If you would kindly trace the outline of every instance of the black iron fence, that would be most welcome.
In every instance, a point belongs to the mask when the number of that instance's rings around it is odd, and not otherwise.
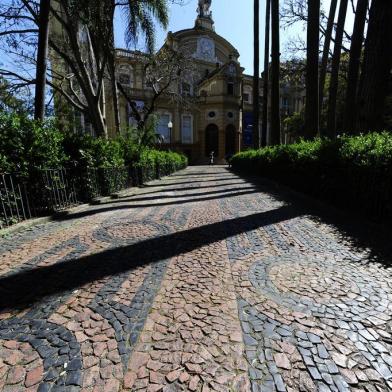
[[[19,181],[18,177],[8,174],[1,174],[0,179],[0,228],[11,225],[20,221],[28,219],[32,217],[32,213],[29,200],[28,193],[26,190],[26,183]]]
[[[171,173],[178,169],[172,165],[164,165],[160,167],[157,163],[154,168],[144,167],[96,168],[65,168],[40,170],[30,174],[28,178],[17,173],[0,175],[0,229],[31,218],[49,215],[89,201],[99,196],[107,196],[133,186],[140,186],[145,182]]]

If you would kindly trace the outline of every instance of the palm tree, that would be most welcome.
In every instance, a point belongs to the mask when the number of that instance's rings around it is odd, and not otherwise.
[[[388,81],[390,77],[392,62],[392,2],[383,0],[373,0],[369,15],[369,22],[367,36],[365,46],[364,58],[359,90],[358,105],[358,111],[359,117],[358,121],[359,131],[381,130],[384,125],[384,112],[386,97],[388,89]]]
[[[40,0],[39,25],[38,47],[37,54],[35,98],[35,112],[34,116],[36,120],[43,120],[45,115],[45,102],[46,80],[48,49],[49,27],[50,0]]]
[[[272,75],[271,92],[271,144],[274,145],[280,144],[280,37],[279,14],[279,0],[271,0],[271,31],[272,39],[271,52],[272,62],[271,71]]]
[[[330,9],[327,24],[327,26],[324,37],[323,53],[321,63],[319,81],[319,119],[320,119],[323,106],[325,81],[327,70],[329,55],[330,46],[331,42],[334,22],[337,6],[337,0],[331,0]],[[325,132],[323,127],[320,127],[320,132],[321,136],[326,136]]]
[[[337,96],[339,80],[339,74],[341,55],[342,45],[346,16],[347,12],[348,0],[341,0],[339,10],[338,20],[337,25],[335,37],[334,50],[332,61],[331,77],[330,81],[329,98],[328,112],[327,123],[327,135],[332,138],[336,138],[336,114]]]
[[[107,63],[107,67],[112,93],[112,99],[115,127],[118,133],[120,129],[119,102],[119,94],[116,79],[116,60],[114,40],[114,16],[116,7],[120,7],[124,14],[127,20],[126,35],[127,44],[131,46],[137,43],[140,37],[145,37],[146,46],[149,53],[153,52],[155,48],[155,24],[158,23],[161,27],[166,28],[168,24],[168,9],[166,0],[129,0],[120,4],[113,0],[107,0],[99,2],[92,0],[83,0],[87,3],[81,8],[84,10],[83,14],[88,25],[93,44],[95,44],[95,53],[104,58]]]
[[[320,0],[309,0],[308,5],[307,42],[306,84],[306,95],[305,118],[305,134],[307,138],[312,138],[318,134],[319,126],[319,80],[318,76],[319,66],[319,35],[320,13]]]
[[[145,36],[147,47],[150,53],[154,52],[155,44],[155,21],[164,28],[167,28],[168,22],[168,8],[166,0],[127,0],[122,7],[124,13],[126,18],[127,24],[126,34],[127,44],[132,46],[137,43],[141,35]]]
[[[271,4],[271,0],[266,0],[266,11],[265,34],[265,39],[264,62],[264,66],[263,89],[263,100],[262,123],[262,146],[266,146],[267,142],[268,120],[268,105],[269,83],[269,69],[270,47],[270,21],[271,9],[270,11]]]
[[[122,7],[124,13],[127,21],[126,37],[127,43],[130,46],[134,45],[138,40],[140,35],[144,36],[146,41],[146,45],[150,54],[155,50],[155,28],[154,19],[162,28],[167,28],[168,24],[168,9],[166,0],[128,0]],[[115,124],[118,132],[120,128],[120,122],[118,96],[118,88],[115,80],[116,74],[115,54],[113,53],[108,66],[111,77],[111,81],[113,101],[113,105],[115,120]],[[113,46],[113,51],[114,53],[114,44]]]

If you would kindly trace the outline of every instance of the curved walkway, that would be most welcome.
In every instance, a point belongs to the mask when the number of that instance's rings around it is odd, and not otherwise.
[[[366,227],[362,227],[364,238],[348,236],[349,218],[317,218],[307,202],[285,192],[273,190],[271,185],[251,183],[233,174],[223,167],[193,167],[158,182],[151,183],[133,196],[128,196],[72,214],[62,220],[26,230],[0,242],[0,390],[5,391],[254,391],[392,391],[392,273],[381,264],[381,257],[374,248],[369,248]]]

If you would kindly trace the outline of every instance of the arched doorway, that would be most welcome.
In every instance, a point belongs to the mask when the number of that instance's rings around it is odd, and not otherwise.
[[[234,155],[236,151],[236,129],[234,125],[231,124],[226,127],[225,142],[225,155]]]
[[[205,156],[209,156],[212,151],[214,151],[214,154],[216,158],[219,154],[219,131],[218,127],[214,124],[209,124],[211,125],[208,125],[205,131]]]

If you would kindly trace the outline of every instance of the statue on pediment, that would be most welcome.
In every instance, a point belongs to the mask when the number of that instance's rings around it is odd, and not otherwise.
[[[212,5],[212,0],[199,0],[199,5],[197,11],[200,18],[207,18],[211,17],[212,13],[212,11],[210,11],[211,3]]]

